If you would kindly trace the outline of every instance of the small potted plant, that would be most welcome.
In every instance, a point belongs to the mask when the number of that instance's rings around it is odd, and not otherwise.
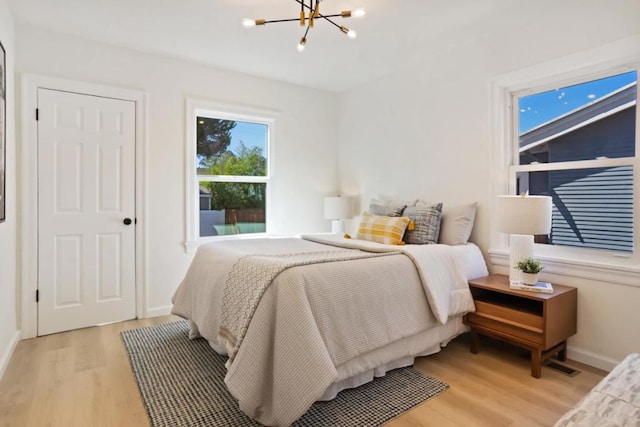
[[[521,260],[516,264],[516,268],[521,271],[522,282],[529,285],[535,285],[538,280],[538,276],[539,272],[544,268],[541,262],[534,258],[528,257]]]

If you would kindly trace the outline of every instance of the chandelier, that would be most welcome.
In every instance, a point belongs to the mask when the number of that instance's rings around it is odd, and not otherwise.
[[[300,5],[300,10],[299,17],[287,19],[277,19],[273,20],[259,19],[244,19],[242,24],[246,27],[251,27],[264,25],[272,23],[289,22],[299,22],[300,26],[306,28],[297,46],[298,51],[302,52],[306,46],[309,30],[315,26],[315,21],[321,19],[330,23],[350,38],[356,38],[357,35],[355,31],[350,29],[345,26],[337,24],[332,18],[338,18],[360,17],[365,15],[364,9],[357,9],[353,11],[347,10],[334,14],[326,14],[320,13],[320,9],[319,5],[322,0],[309,0],[307,5],[307,0],[293,0]]]

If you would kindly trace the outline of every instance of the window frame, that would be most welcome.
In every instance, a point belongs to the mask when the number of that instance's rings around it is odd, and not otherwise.
[[[638,287],[637,278],[640,273],[640,182],[640,107],[636,99],[636,153],[634,157],[574,161],[519,165],[517,97],[580,83],[635,70],[640,77],[640,54],[636,57],[619,60],[614,58],[586,67],[575,66],[569,67],[562,61],[544,64],[495,78],[492,83],[492,119],[494,128],[493,159],[493,181],[491,211],[495,213],[495,200],[498,195],[516,193],[516,177],[518,172],[560,170],[632,165],[634,170],[633,189],[634,208],[633,237],[634,251],[629,253],[598,249],[556,245],[535,244],[535,255],[544,262],[546,273],[570,276],[629,285]],[[491,215],[489,256],[492,264],[508,267],[508,236],[497,231],[495,215]],[[640,85],[636,85],[637,99],[640,99]],[[571,69],[571,72],[558,72],[559,69]]]
[[[187,99],[186,106],[186,145],[185,166],[186,178],[185,249],[187,253],[195,251],[199,245],[214,241],[261,237],[271,234],[273,221],[271,205],[273,190],[274,162],[273,158],[275,139],[276,114],[272,111],[219,103],[195,99]],[[197,135],[195,123],[198,117],[202,116],[220,119],[262,124],[267,126],[267,142],[266,146],[267,166],[267,174],[263,176],[200,175],[198,175],[195,159],[197,155],[196,141]],[[200,205],[199,185],[200,181],[218,182],[261,183],[266,184],[265,216],[265,232],[218,236],[200,236],[200,223],[199,219]]]

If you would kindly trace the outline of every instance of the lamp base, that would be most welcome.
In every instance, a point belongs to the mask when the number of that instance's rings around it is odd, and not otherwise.
[[[530,235],[525,235],[511,234],[510,239],[509,274],[510,284],[518,284],[522,283],[521,270],[519,270],[515,267],[518,262],[524,258],[533,257],[534,249],[534,236]]]
[[[331,225],[332,223],[332,230],[331,232],[335,234],[343,234],[344,232],[344,223],[342,220],[338,219],[336,220],[332,220]]]

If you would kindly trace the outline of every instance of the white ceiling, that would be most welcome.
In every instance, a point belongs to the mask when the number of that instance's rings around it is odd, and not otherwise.
[[[310,32],[306,50],[300,54],[295,48],[304,30],[297,23],[280,23],[246,29],[241,24],[242,18],[282,19],[297,17],[300,6],[293,0],[9,0],[9,4],[18,22],[138,50],[160,54],[310,87],[340,92],[372,80],[409,63],[416,53],[422,55],[435,53],[456,41],[475,37],[471,29],[488,28],[515,8],[520,12],[534,2],[523,0],[327,0],[321,3],[321,11],[328,14],[363,7],[367,13],[363,18],[336,19],[358,32],[358,38],[352,41],[327,22],[318,22]]]

